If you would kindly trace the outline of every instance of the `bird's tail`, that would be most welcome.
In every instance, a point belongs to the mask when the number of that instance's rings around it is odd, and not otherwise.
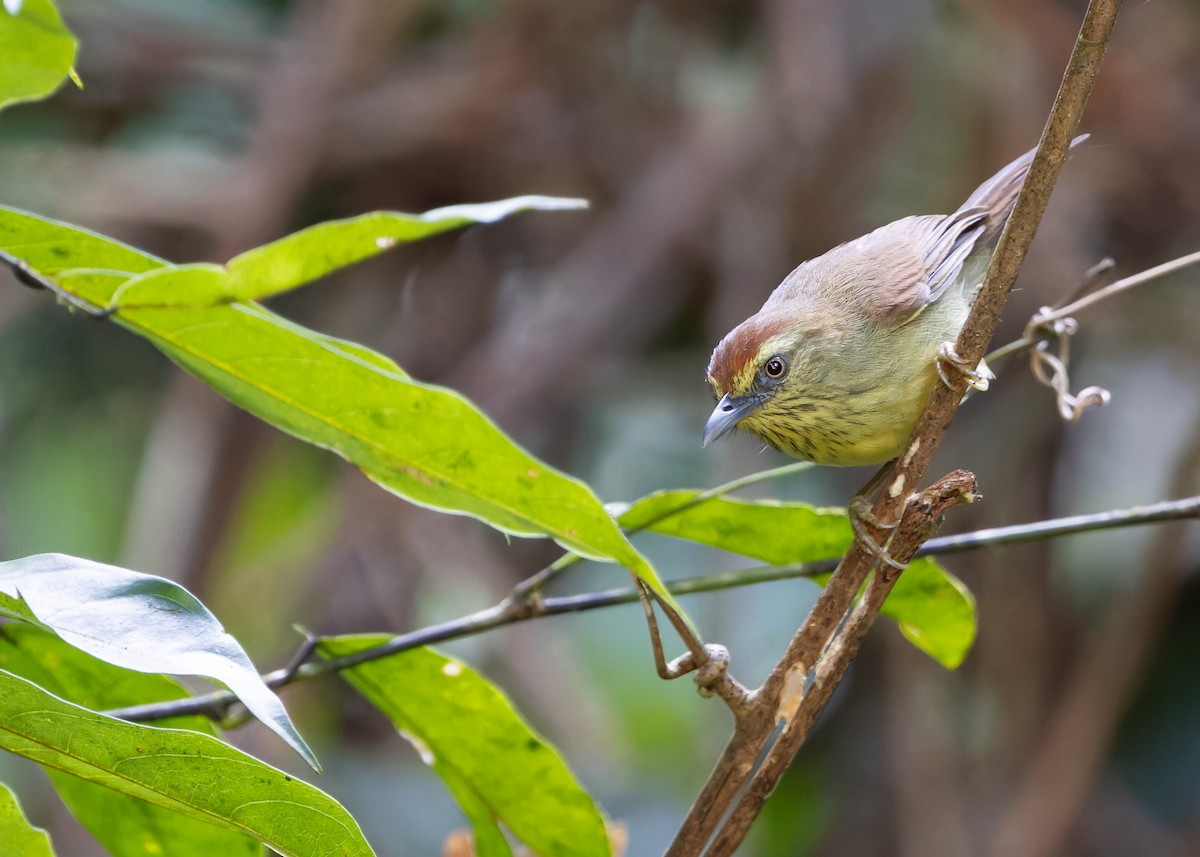
[[[1036,151],[1035,148],[1022,155],[1001,169],[992,177],[979,186],[961,207],[960,211],[968,209],[985,209],[987,213],[985,231],[981,237],[983,244],[997,236],[1002,229],[1014,205]],[[1072,150],[1077,146],[1089,138],[1090,134],[1082,134],[1073,139],[1068,150]]]

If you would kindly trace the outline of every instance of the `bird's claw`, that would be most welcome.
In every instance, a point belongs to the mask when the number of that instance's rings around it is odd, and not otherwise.
[[[892,530],[897,526],[897,522],[885,522],[875,515],[870,502],[864,494],[858,494],[851,499],[848,509],[852,525],[858,533],[863,523],[875,529]]]
[[[949,387],[953,385],[947,372],[948,368],[953,368],[965,377],[969,386],[978,391],[983,392],[988,390],[992,374],[986,365],[981,361],[977,368],[972,368],[956,351],[952,342],[943,342],[939,347],[935,363],[938,374],[942,382]]]
[[[867,498],[860,494],[851,499],[848,507],[849,519],[856,538],[872,556],[897,571],[902,571],[907,567],[907,563],[902,563],[892,558],[885,545],[881,546],[867,527],[888,531],[896,529],[899,522],[884,522],[875,515]]]

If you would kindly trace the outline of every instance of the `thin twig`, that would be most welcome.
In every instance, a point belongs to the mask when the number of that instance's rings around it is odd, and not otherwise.
[[[697,670],[697,682],[702,693],[719,696],[736,710],[743,709],[747,691],[728,671],[728,657],[726,652],[719,667],[703,670],[709,664],[709,654],[713,647],[706,645],[697,632],[669,601],[662,598],[639,580],[635,580],[635,590],[644,607],[656,669],[661,679],[672,680]],[[738,478],[707,490],[625,531],[627,535],[638,533],[664,520],[719,496],[772,479],[806,470],[814,466],[809,462],[795,462]],[[538,609],[543,588],[558,575],[581,560],[580,555],[567,553],[553,563],[516,585],[502,606],[515,610]],[[667,663],[659,628],[653,614],[656,602],[688,650],[684,655]]]
[[[1074,516],[1006,527],[983,529],[959,535],[931,538],[916,556],[939,555],[960,552],[986,546],[990,547],[1030,542],[1064,535],[1187,518],[1200,518],[1200,497],[1191,497],[1179,500],[1167,501],[1119,510]]]
[[[470,636],[523,621],[608,607],[636,602],[639,595],[629,587],[568,596],[543,598],[534,609],[519,611],[504,603],[465,616],[394,637],[381,645],[346,656],[304,663],[293,669],[297,659],[294,655],[288,667],[265,674],[262,679],[275,690],[297,681],[339,671],[425,645]],[[934,556],[1059,537],[1074,534],[1200,517],[1200,496],[1130,508],[970,532],[965,534],[928,539],[917,556]],[[667,582],[667,590],[677,595],[713,592],[770,581],[819,576],[834,570],[837,559],[807,563],[748,568]],[[218,717],[236,698],[225,690],[196,697],[111,710],[105,713],[128,720],[145,722],[177,716],[199,714]],[[309,645],[307,638],[302,650]]]
[[[1200,250],[1122,279],[1082,297],[1066,306],[1034,317],[1038,324],[1048,324],[1075,314],[1079,311],[1114,295],[1189,266],[1200,263]]]
[[[1055,304],[1053,308],[1059,308],[1075,301],[1082,297],[1095,291],[1102,287],[1107,276],[1116,266],[1115,260],[1110,257],[1104,257],[1085,271],[1083,275],[1073,289]]]
[[[704,665],[707,661],[708,647],[673,606],[657,596],[649,588],[638,585],[636,591],[641,596],[646,614],[656,668],[660,677],[668,680],[680,677]],[[779,477],[805,471],[815,465],[809,462],[794,462],[789,464],[740,477],[709,489],[669,509],[663,511],[637,526],[625,529],[626,535],[632,535],[714,498]],[[515,585],[504,604],[515,610],[536,608],[544,587],[565,570],[582,560],[578,554],[566,553],[551,564]],[[687,648],[690,657],[677,659],[667,665],[658,626],[654,619],[654,602],[658,604]],[[722,687],[702,686],[703,691],[712,691],[737,707],[741,706],[738,688],[743,687],[723,670],[719,675]],[[705,674],[711,678],[718,675],[711,671]]]
[[[1037,380],[1055,391],[1060,416],[1066,421],[1077,421],[1087,409],[1104,405],[1112,396],[1106,389],[1092,385],[1074,394],[1070,392],[1069,361],[1070,341],[1079,329],[1074,313],[1114,295],[1185,267],[1200,262],[1200,251],[1149,269],[1093,291],[1097,279],[1112,267],[1113,261],[1106,259],[1088,271],[1080,284],[1072,293],[1072,298],[1059,307],[1043,307],[1028,322],[1021,338],[989,353],[985,359],[992,363],[1029,347],[1032,372]],[[1050,343],[1057,343],[1057,348],[1052,352]]]
[[[1098,276],[1111,268],[1112,260],[1104,259],[1086,273],[1081,283],[1085,288],[1072,290],[1088,292],[1081,297],[1061,307],[1045,309],[1032,317],[1028,326],[1029,333],[988,353],[984,360],[993,367],[1005,358],[1035,345],[1038,339],[1032,332],[1052,332],[1053,322],[1067,317],[1117,294],[1200,262],[1200,251],[1187,255],[1129,276],[1094,291],[1086,288]],[[1039,331],[1044,326],[1047,330]]]

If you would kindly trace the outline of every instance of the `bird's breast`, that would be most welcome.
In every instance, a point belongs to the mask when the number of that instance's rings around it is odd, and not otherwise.
[[[808,363],[795,367],[800,376],[788,390],[781,389],[767,407],[747,418],[741,425],[772,446],[789,455],[827,465],[851,466],[883,463],[901,453],[937,382],[936,357],[940,343],[955,339],[966,313],[966,301],[953,305],[934,305],[911,323],[898,328],[867,326],[811,355]]]

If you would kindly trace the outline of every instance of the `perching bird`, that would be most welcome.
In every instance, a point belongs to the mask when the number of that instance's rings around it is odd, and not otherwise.
[[[885,463],[901,453],[945,364],[958,365],[976,387],[986,387],[986,366],[977,373],[957,362],[951,346],[962,328],[997,239],[1013,207],[1035,152],[1029,151],[982,184],[954,214],[905,217],[800,265],[776,288],[759,311],[728,333],[713,351],[707,378],[719,401],[704,430],[704,446],[739,427],[784,453],[822,465],[859,465]],[[1088,137],[1082,134],[1072,142],[1072,148]]]

